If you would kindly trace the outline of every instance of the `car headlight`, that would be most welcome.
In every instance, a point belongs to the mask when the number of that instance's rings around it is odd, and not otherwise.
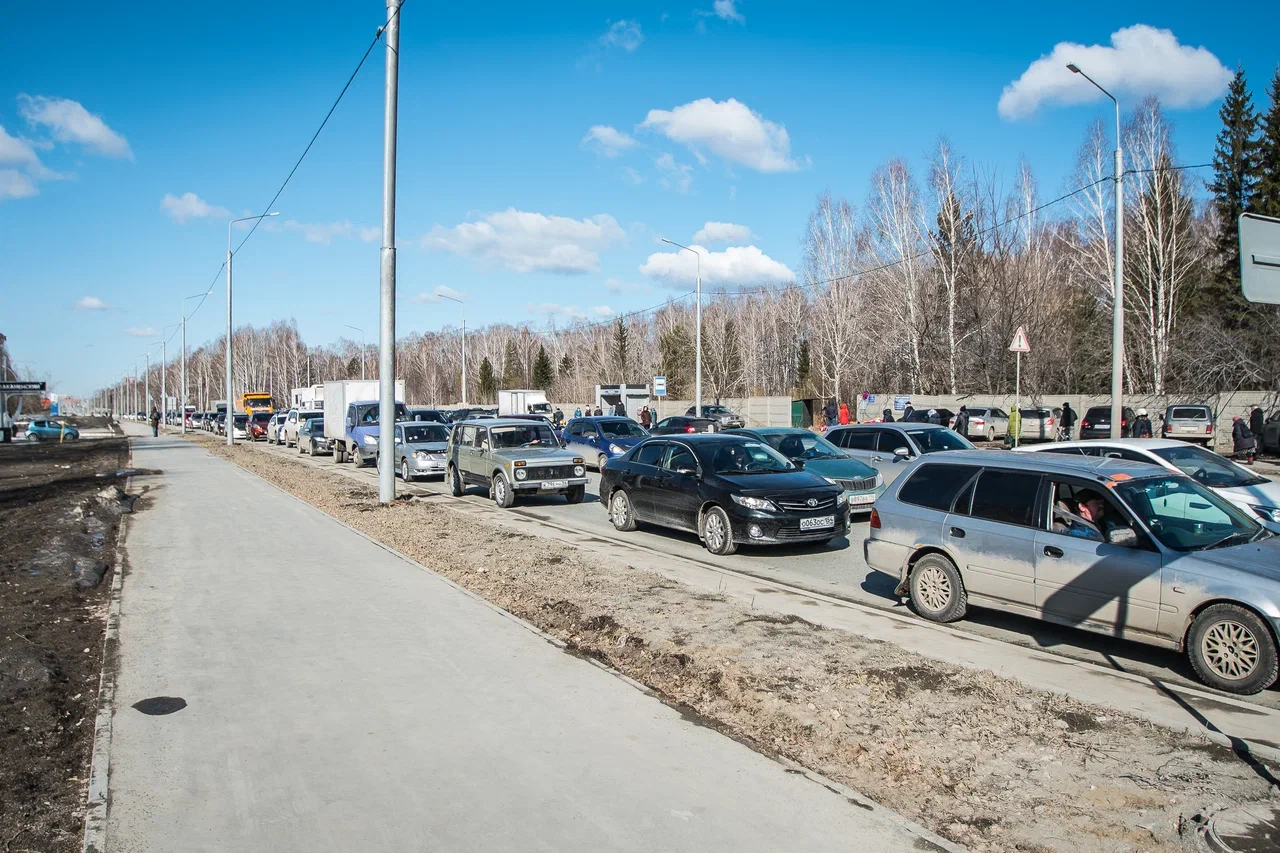
[[[415,459],[420,460],[425,460],[428,458],[428,454],[423,451],[415,451],[413,455]]]
[[[518,480],[525,480],[527,477],[527,469],[523,468],[517,468],[514,473],[515,479]]]
[[[882,486],[884,482],[882,474],[877,471],[875,479],[875,487],[878,488]]]
[[[624,453],[626,449],[616,444],[611,443],[608,448],[610,452],[616,454],[620,455]]]
[[[1250,508],[1260,517],[1264,520],[1276,523],[1280,523],[1280,508],[1260,505],[1250,505]]]
[[[574,467],[574,473],[575,477],[581,477],[585,475],[585,469],[583,465],[579,465]]]
[[[777,511],[777,507],[772,502],[767,499],[763,498],[747,496],[731,495],[732,500],[737,503],[750,509],[768,511]]]
[[[367,435],[363,437],[363,442],[365,446],[377,446],[378,442],[378,437],[373,435]]]
[[[846,493],[842,489],[836,499],[837,506],[842,506],[846,503],[847,499]]]

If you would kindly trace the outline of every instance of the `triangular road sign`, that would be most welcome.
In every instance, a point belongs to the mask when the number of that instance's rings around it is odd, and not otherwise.
[[[1009,347],[1009,351],[1018,352],[1029,352],[1031,350],[1024,327],[1019,327],[1016,332],[1012,341]]]

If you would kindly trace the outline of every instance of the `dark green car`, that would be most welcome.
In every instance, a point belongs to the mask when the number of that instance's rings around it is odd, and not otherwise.
[[[850,513],[868,513],[877,497],[885,490],[883,480],[875,469],[863,462],[850,456],[823,438],[805,429],[786,427],[765,427],[759,428],[729,430],[728,433],[752,436],[762,441],[792,461],[803,465],[805,470],[816,474],[844,489]]]

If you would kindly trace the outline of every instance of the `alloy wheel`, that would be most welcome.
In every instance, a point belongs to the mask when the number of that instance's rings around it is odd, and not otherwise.
[[[952,594],[952,588],[950,580],[942,570],[933,566],[928,566],[921,571],[917,583],[918,596],[921,604],[930,610],[937,612],[943,610],[951,600]]]
[[[611,506],[612,519],[616,527],[625,527],[628,519],[629,511],[626,497],[624,493],[620,491],[612,497]]]
[[[1201,649],[1204,660],[1212,671],[1223,679],[1238,680],[1248,677],[1258,665],[1260,653],[1258,639],[1248,627],[1236,621],[1224,620],[1209,627],[1201,641]]]
[[[705,536],[711,551],[718,551],[723,547],[725,539],[726,533],[721,515],[715,512],[708,513],[705,523]]]

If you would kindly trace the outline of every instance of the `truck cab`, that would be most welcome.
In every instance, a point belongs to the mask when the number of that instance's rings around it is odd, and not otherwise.
[[[360,400],[348,404],[344,420],[345,427],[342,442],[335,442],[335,458],[337,462],[344,462],[343,455],[349,456],[357,467],[363,467],[371,460],[376,460],[378,454],[379,438],[379,400]],[[408,415],[405,404],[396,401],[396,421],[406,419]]]

